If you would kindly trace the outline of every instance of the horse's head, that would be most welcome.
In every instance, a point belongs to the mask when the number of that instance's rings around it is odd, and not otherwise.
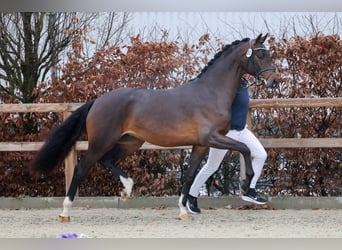
[[[257,78],[265,81],[267,87],[273,87],[278,84],[279,80],[279,75],[276,71],[276,68],[272,64],[270,54],[264,45],[264,43],[268,34],[263,37],[261,33],[257,38],[249,41],[246,47],[246,51],[245,55],[247,58],[247,64],[246,69],[249,74],[253,75]]]

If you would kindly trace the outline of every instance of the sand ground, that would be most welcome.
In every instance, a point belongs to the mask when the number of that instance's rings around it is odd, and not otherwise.
[[[191,215],[189,220],[178,220],[179,208],[161,208],[155,209],[151,208],[135,209],[105,208],[84,208],[76,207],[71,209],[71,222],[67,223],[58,222],[58,216],[61,210],[56,208],[44,209],[24,209],[14,210],[4,209],[0,210],[2,214],[0,222],[0,238],[55,238],[60,234],[75,233],[79,236],[90,238],[308,238],[342,238],[342,209],[296,210],[289,209],[281,210],[243,210],[222,208],[203,210],[200,215]]]

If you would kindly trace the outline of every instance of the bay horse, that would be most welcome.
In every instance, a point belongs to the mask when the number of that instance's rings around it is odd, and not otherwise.
[[[54,129],[44,144],[34,157],[31,166],[32,172],[48,174],[59,164],[63,161],[81,134],[86,131],[88,139],[88,149],[82,159],[76,164],[71,183],[63,203],[63,211],[59,217],[61,221],[70,221],[69,213],[78,187],[89,171],[98,162],[108,169],[122,181],[129,196],[134,182],[124,174],[117,165],[119,161],[124,159],[140,148],[145,141],[159,146],[170,147],[193,145],[188,168],[179,201],[181,211],[180,216],[187,214],[185,206],[186,196],[194,179],[197,170],[202,160],[210,147],[222,149],[236,150],[243,155],[246,167],[246,178],[240,182],[243,189],[247,189],[254,174],[251,164],[250,151],[246,145],[225,136],[229,129],[231,116],[230,108],[235,96],[242,74],[249,73],[260,80],[261,76],[269,88],[278,82],[279,76],[272,64],[270,54],[264,45],[267,35],[260,34],[254,40],[247,38],[236,41],[226,46],[211,60],[197,77],[175,88],[154,90],[148,89],[126,88],[115,89],[94,100],[88,102],[79,108],[61,124]]]

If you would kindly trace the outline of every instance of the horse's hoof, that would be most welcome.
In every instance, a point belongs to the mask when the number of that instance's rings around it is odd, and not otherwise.
[[[179,219],[182,220],[188,220],[190,218],[188,214],[186,213],[184,214],[179,215]]]
[[[121,192],[121,198],[125,203],[130,197],[130,196],[126,194],[128,193],[124,192]]]
[[[70,216],[65,216],[59,215],[59,221],[62,222],[70,222]]]

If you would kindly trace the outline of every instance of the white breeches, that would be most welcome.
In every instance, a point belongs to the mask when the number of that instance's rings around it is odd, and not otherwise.
[[[236,140],[243,143],[247,145],[251,152],[252,162],[252,167],[254,172],[254,176],[251,181],[250,188],[255,188],[257,182],[260,176],[262,169],[267,157],[267,154],[264,148],[260,142],[250,130],[246,126],[243,130],[239,131],[235,130],[230,130],[226,135],[226,136]],[[189,192],[190,195],[197,197],[199,194],[200,189],[210,176],[219,168],[220,164],[228,150],[217,149],[215,148],[210,148],[208,159],[206,163],[197,175],[193,183]]]

